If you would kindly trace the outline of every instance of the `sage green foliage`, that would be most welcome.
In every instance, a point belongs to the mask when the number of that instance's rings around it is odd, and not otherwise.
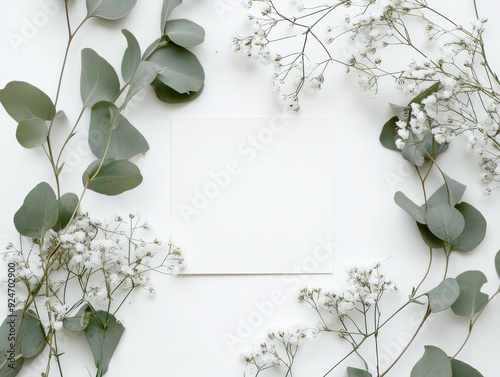
[[[137,0],[87,0],[86,5],[88,13],[88,17],[96,17],[108,20],[116,20],[120,19],[124,17],[133,9],[136,4]]]
[[[500,250],[496,253],[495,258],[495,268],[498,276],[500,279]]]
[[[136,188],[142,182],[143,178],[138,167],[130,161],[121,159],[120,160],[106,159],[102,161],[98,160],[90,164],[82,177],[83,184],[93,191],[106,195],[117,195],[129,190]]]
[[[118,77],[113,67],[103,58],[90,48],[82,49],[81,57],[82,66],[80,82],[80,86],[82,101],[85,106],[91,107],[98,102],[103,101],[112,101],[118,94],[120,90],[120,85]]]
[[[372,377],[372,375],[368,372],[365,370],[360,369],[351,367],[348,367],[347,370],[347,377]]]
[[[445,352],[438,348],[433,346],[425,346],[424,356],[416,363],[411,372],[410,377],[453,377],[451,364],[449,359]]]
[[[474,270],[464,272],[457,276],[456,280],[460,288],[460,294],[458,298],[451,307],[455,314],[461,316],[470,317],[482,310],[488,302],[489,296],[481,291],[482,286],[487,282],[487,279],[483,272]]]
[[[399,120],[399,116],[393,116],[383,126],[379,139],[382,145],[386,148],[391,150],[400,152],[404,158],[416,166],[420,167],[424,165],[426,161],[435,159],[440,154],[446,151],[448,147],[447,143],[443,144],[437,143],[431,133],[426,133],[421,141],[410,129],[408,138],[404,147],[400,150],[397,148],[395,143],[400,137],[397,132],[398,128],[396,124]],[[408,120],[410,118],[411,110],[411,104],[416,103],[420,104],[422,100],[440,90],[440,83],[436,82],[428,88],[411,100],[405,108]]]
[[[456,359],[452,359],[451,362],[452,372],[452,376],[455,377],[484,377],[481,373],[471,366],[467,364],[466,363]]]
[[[42,238],[48,230],[55,226],[58,220],[59,208],[56,196],[51,186],[47,182],[42,182],[30,191],[26,197],[23,204],[14,216],[14,223],[17,230],[20,234],[26,237],[37,238]]]
[[[84,330],[83,330],[93,354],[97,372],[96,377],[102,377],[107,371],[112,357],[117,347],[125,329],[123,325],[117,321],[113,314],[100,310],[98,311],[91,311],[87,325]]]
[[[194,22],[183,19],[170,19],[173,10],[181,4],[182,0],[165,0],[162,7],[160,27],[162,35],[146,49],[143,59],[157,64],[161,71],[151,84],[158,99],[167,103],[182,103],[192,101],[200,95],[204,87],[205,75],[202,65],[194,54],[186,49],[203,43],[205,34],[204,29]]]
[[[486,233],[487,223],[483,215],[472,205],[462,200],[467,187],[445,174],[441,168],[437,167],[444,183],[428,197],[425,187],[426,180],[432,168],[437,165],[436,158],[447,149],[447,144],[441,145],[435,141],[433,134],[429,132],[421,139],[411,131],[401,151],[394,146],[399,137],[397,123],[401,117],[394,116],[383,125],[379,139],[382,145],[388,149],[401,152],[402,157],[415,166],[422,184],[426,198],[422,205],[418,205],[400,191],[394,195],[394,202],[416,221],[417,227],[425,243],[432,249],[444,249],[447,266],[449,257],[453,251],[468,252],[476,248],[483,240]],[[486,276],[480,271],[465,271],[454,278],[446,278],[434,288],[424,294],[428,297],[428,315],[450,309],[457,315],[477,319],[489,300],[488,294],[481,292],[481,288],[487,281]],[[426,346],[423,357],[417,362],[411,372],[411,377],[482,377],[477,370],[465,363],[448,357],[445,352],[434,346]],[[436,82],[412,100],[404,110],[401,119],[409,119],[411,114],[411,103],[420,103],[429,96],[440,90],[441,84]],[[500,250],[495,257],[495,267],[500,278]],[[414,291],[410,297],[413,302],[418,302]],[[469,336],[475,322],[470,319]]]
[[[42,352],[45,347],[45,334],[40,320],[30,311],[24,311],[20,309],[15,311],[5,319],[0,327],[0,377],[17,375],[20,371],[25,360],[30,361],[36,358]],[[10,361],[7,359],[10,357],[11,345],[15,343],[14,350],[15,357],[19,359],[14,364],[15,368],[9,367]]]
[[[90,320],[90,315],[91,311],[88,309],[90,304],[84,304],[73,317],[65,318],[63,321],[63,327],[69,331],[76,332],[83,331],[87,327]]]
[[[474,207],[470,203],[460,202],[465,191],[466,186],[443,174],[445,183],[429,197],[426,203],[420,206],[415,203],[401,192],[397,192],[394,197],[395,203],[408,213],[416,222],[421,235],[425,243],[429,246],[436,249],[445,247],[455,251],[468,252],[477,247],[483,240],[486,233],[487,223],[483,215]]]
[[[13,81],[8,83],[4,89],[0,90],[0,101],[9,115],[16,121],[19,123],[24,120],[28,120],[34,118],[38,118],[49,121],[55,117],[56,111],[55,107],[51,99],[42,91],[29,83],[18,81]]]
[[[447,356],[445,352],[439,348],[434,346],[425,346],[425,351],[423,356],[416,364],[412,370],[410,377],[484,377],[477,370],[466,363]]]
[[[89,145],[92,152],[97,158],[128,159],[138,154],[144,154],[149,150],[149,146],[146,140],[143,136],[124,116],[120,114],[118,108],[112,103],[105,101],[96,103],[92,108],[89,131]]]
[[[90,112],[89,134],[88,141],[90,149],[96,158],[82,174],[83,191],[80,196],[74,193],[64,193],[61,189],[60,176],[65,164],[60,159],[66,146],[77,132],[78,120],[68,134],[58,155],[51,142],[54,122],[67,122],[63,111],[56,109],[61,87],[60,80],[54,102],[46,93],[31,84],[21,81],[10,81],[0,92],[0,103],[17,124],[16,139],[23,148],[43,148],[49,160],[55,181],[55,189],[48,182],[41,182],[30,191],[14,217],[14,224],[20,235],[37,240],[35,244],[42,248],[45,234],[51,229],[57,232],[63,231],[73,219],[87,190],[106,195],[117,195],[137,187],[143,180],[140,169],[128,159],[149,151],[149,146],[143,135],[121,113],[140,90],[151,84],[160,101],[172,103],[187,102],[199,97],[204,87],[204,70],[196,56],[187,49],[203,42],[205,33],[202,27],[191,21],[183,19],[171,20],[172,11],[181,4],[181,0],[164,0],[160,20],[160,36],[143,55],[137,39],[130,30],[122,30],[126,43],[119,77],[116,70],[106,59],[91,48],[81,49],[80,93],[83,109]],[[17,323],[15,351],[18,357],[13,368],[7,367],[6,357],[10,349],[8,316],[0,328],[0,377],[17,375],[26,361],[36,358],[48,344],[60,368],[60,353],[54,343],[55,329],[44,330],[39,318],[29,307],[41,293],[48,296],[54,293],[44,290],[44,279],[50,279],[48,271],[41,280],[35,287],[28,287],[30,291],[27,306],[13,313]],[[82,302],[77,313],[63,320],[65,330],[84,333],[93,354],[98,376],[104,376],[108,369],[110,361],[124,331],[123,325],[117,321],[114,315],[105,311],[96,311],[90,304]],[[92,18],[115,21],[124,17],[136,6],[137,0],[86,0],[87,14],[80,26]],[[79,27],[71,29],[68,4],[66,1],[66,20],[69,32],[68,49]],[[66,58],[59,78],[63,78],[67,60]],[[58,250],[57,245],[51,253]]]
[[[456,301],[460,294],[460,287],[456,280],[452,278],[447,278],[441,282],[438,286],[426,293],[428,297],[431,312],[436,313],[448,309]]]
[[[16,133],[16,137],[20,145],[24,147],[29,149],[38,147],[43,145],[46,141],[48,134],[48,128],[44,120],[39,118],[33,118],[22,120],[18,125]]]

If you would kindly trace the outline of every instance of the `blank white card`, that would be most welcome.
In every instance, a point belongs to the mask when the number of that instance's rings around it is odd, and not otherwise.
[[[173,118],[171,126],[171,240],[184,251],[187,262],[186,274],[237,274],[332,273],[333,267],[333,121],[329,118],[279,117],[240,118]]]

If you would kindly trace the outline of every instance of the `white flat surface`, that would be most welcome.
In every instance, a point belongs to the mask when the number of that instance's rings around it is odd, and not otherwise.
[[[381,260],[400,288],[391,305],[402,303],[426,268],[427,252],[410,218],[393,203],[394,191],[401,190],[416,201],[421,201],[416,174],[401,158],[377,144],[381,125],[392,115],[388,102],[405,103],[398,92],[391,89],[381,98],[370,100],[355,86],[356,78],[337,69],[329,72],[323,91],[302,98],[301,117],[333,117],[335,130],[334,159],[334,236],[330,239],[325,229],[318,229],[313,238],[335,244],[334,275],[184,276],[176,278],[154,277],[156,296],[150,297],[139,292],[130,298],[120,313],[125,322],[126,331],[110,365],[109,377],[127,376],[224,377],[242,376],[243,364],[237,353],[265,334],[267,327],[316,321],[313,314],[306,306],[296,302],[297,291],[304,284],[322,283],[329,285],[342,282],[344,266],[358,259]],[[186,0],[184,5],[175,10],[174,17],[191,19],[206,27],[207,41],[195,49],[207,73],[206,89],[201,97],[191,104],[171,106],[158,102],[149,90],[124,114],[145,136],[152,148],[145,157],[135,159],[145,177],[139,189],[111,199],[89,192],[83,207],[97,218],[108,218],[134,211],[154,226],[150,235],[167,240],[170,236],[170,117],[271,117],[280,113],[271,88],[271,71],[229,51],[230,38],[244,17],[236,0]],[[24,80],[36,85],[53,97],[65,43],[65,28],[62,4],[30,33],[25,24],[42,15],[47,0],[11,2],[3,5],[0,14],[0,87],[13,80]],[[71,122],[75,121],[81,103],[79,94],[80,50],[90,46],[118,67],[126,42],[119,30],[124,27],[136,34],[144,50],[157,37],[161,0],[141,1],[127,18],[112,25],[94,20],[83,28],[71,51],[61,104]],[[18,239],[11,219],[28,191],[42,180],[50,180],[50,171],[41,151],[22,149],[15,140],[15,124],[2,109],[0,113],[0,157],[2,172],[0,203],[0,246]],[[499,285],[491,260],[499,246],[498,232],[500,221],[498,214],[499,195],[483,199],[479,192],[477,160],[461,151],[463,145],[455,145],[442,159],[442,166],[449,175],[469,185],[464,198],[482,211],[489,223],[486,241],[469,255],[456,255],[450,266],[450,277],[468,269],[482,269],[490,279],[484,290],[492,293]],[[408,376],[410,368],[422,354],[424,344],[434,344],[452,354],[466,335],[467,322],[444,312],[428,324],[404,358],[388,377]],[[485,377],[497,377],[499,303],[497,300],[482,318],[461,357],[480,368]],[[67,376],[84,377],[94,373],[92,356],[81,335],[63,334],[59,343],[66,352],[63,358]],[[82,121],[82,131],[74,138],[66,156],[68,162],[63,185],[65,191],[80,192],[81,174],[92,159],[85,138],[86,115]],[[333,340],[310,344],[300,361],[303,369],[296,377],[321,376],[333,363],[331,355],[337,354],[339,342]],[[395,327],[381,339],[384,359],[391,359],[403,347],[405,334],[416,327],[420,307],[411,307],[394,323]],[[496,1],[479,1],[486,14],[491,14],[488,38],[494,37]],[[26,369],[20,377],[38,377],[45,362],[42,357]],[[472,11],[470,1],[454,2],[454,11],[464,16]],[[427,282],[430,289],[440,278],[444,260],[436,253],[435,280]],[[84,1],[73,2],[76,20],[84,16]],[[7,307],[4,290],[0,287],[0,314],[6,314]],[[28,32],[16,49],[10,41],[13,34],[21,36]],[[311,268],[305,260],[296,266],[303,271]],[[344,369],[339,369],[332,377],[345,377]],[[185,256],[189,264],[197,263],[189,253]]]
[[[311,273],[333,273],[333,249],[318,250],[317,238],[326,234],[333,238],[333,123],[331,118],[264,117],[212,118],[173,118],[171,132],[171,240],[190,255],[190,262],[184,272],[188,274],[295,273],[292,268],[307,258],[320,257]]]

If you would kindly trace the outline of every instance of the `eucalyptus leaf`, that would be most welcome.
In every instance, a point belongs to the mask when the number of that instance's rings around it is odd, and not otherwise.
[[[456,280],[452,278],[448,278],[443,280],[439,285],[425,294],[428,296],[431,312],[436,313],[448,309],[456,301],[459,296],[460,292],[460,288]]]
[[[88,17],[96,17],[108,20],[116,20],[120,19],[124,17],[133,9],[136,4],[137,0],[86,0],[86,5],[88,13]]]
[[[101,310],[91,313],[87,327],[83,330],[94,357],[95,364],[97,368],[97,376],[103,376],[107,371],[112,357],[117,347],[125,329],[123,325],[117,321],[115,317],[110,313]]]
[[[58,218],[59,208],[55,193],[48,183],[42,182],[29,192],[19,210],[14,214],[14,223],[17,230],[23,236],[35,238],[42,238],[49,229],[56,225]]]
[[[203,86],[205,78],[204,70],[199,61],[193,53],[182,47],[171,43],[157,49],[151,54],[147,53],[158,45],[158,41],[155,41],[146,51],[146,56],[150,55],[148,60],[159,65],[163,71],[157,76],[160,81],[174,90],[180,93],[198,92]]]
[[[47,140],[48,132],[48,128],[44,120],[40,118],[32,118],[23,120],[19,123],[16,132],[16,137],[21,146],[25,148],[35,148],[43,145]]]
[[[466,363],[456,359],[451,359],[452,372],[452,376],[455,377],[483,377],[483,375],[473,367]]]
[[[441,203],[447,203],[452,206],[454,206],[461,201],[466,189],[466,186],[451,178],[445,174],[443,174],[444,179],[445,183],[435,191],[427,201],[427,205],[430,206]]]
[[[386,148],[395,151],[400,151],[396,146],[395,142],[398,137],[397,130],[398,128],[396,124],[399,120],[398,116],[394,116],[387,121],[384,125],[380,134],[379,139],[380,143]]]
[[[411,130],[407,139],[405,145],[401,151],[404,158],[408,161],[415,165],[420,167],[425,163],[425,159],[422,153],[422,149],[421,144],[422,142]]]
[[[91,163],[84,173],[82,179],[84,186],[87,186],[90,190],[107,195],[117,195],[136,187],[142,182],[143,178],[138,167],[128,160],[121,160],[105,159],[99,171],[97,171],[101,162],[100,160]]]
[[[487,223],[483,215],[474,207],[466,202],[463,202],[456,205],[455,207],[463,216],[465,220],[465,226],[463,232],[456,238],[452,242],[452,247],[454,251],[466,252],[470,251],[477,247],[483,240],[486,233]]]
[[[0,377],[13,377],[18,375],[22,368],[24,364],[25,359],[21,357],[17,359],[16,359],[14,363],[13,362],[13,367],[9,366],[12,365],[8,362],[2,367],[0,367]],[[0,353],[0,366],[1,364],[2,366],[5,361],[5,357],[4,355]]]
[[[445,152],[448,148],[448,143],[441,144],[436,141],[432,133],[429,132],[425,134],[421,144],[421,152],[424,158],[429,159],[434,159],[440,154]]]
[[[365,370],[360,369],[351,367],[347,367],[347,377],[372,377],[372,375],[368,372]]]
[[[160,80],[156,79],[151,84],[155,92],[155,94],[160,101],[171,104],[186,103],[198,98],[203,91],[204,85],[200,90],[196,92],[181,93],[177,92],[171,88],[164,84]]]
[[[422,237],[425,243],[430,247],[434,249],[439,249],[444,247],[444,241],[435,236],[429,229],[427,225],[423,224],[417,222],[417,226]]]
[[[69,223],[79,204],[79,199],[77,195],[73,193],[66,193],[60,197],[58,201],[58,220],[56,224],[52,229],[57,232],[65,228]]]
[[[123,116],[119,112],[118,108],[114,104],[103,101],[94,105],[91,110],[91,115],[88,140],[89,144],[91,150],[97,158],[103,158],[106,152],[106,159],[128,159],[140,153],[144,154],[149,150],[149,146],[143,135]]]
[[[482,286],[487,282],[487,279],[483,272],[475,270],[469,270],[471,271],[466,271],[457,276],[456,279],[460,287],[460,294],[458,298],[451,307],[455,314],[461,316],[470,317],[482,310],[489,298],[489,296],[481,291]]]
[[[500,250],[496,253],[495,258],[495,267],[497,274],[499,277],[500,279]]]
[[[17,337],[17,342],[15,342],[15,354],[27,360],[34,359],[42,352],[45,347],[45,335],[42,324],[38,318],[34,316],[34,313],[30,311],[25,311],[24,314],[22,309],[18,309],[8,316],[6,318],[0,327],[0,334],[1,338],[0,343],[0,354],[7,353],[11,347],[10,344],[14,344],[15,337]],[[14,340],[10,335],[15,334]]]
[[[126,38],[127,42],[127,47],[124,53],[122,61],[121,68],[122,77],[126,83],[129,83],[137,69],[141,60],[141,49],[136,37],[129,31],[123,28],[122,33]]]
[[[452,369],[451,365],[450,360],[444,351],[434,346],[425,346],[424,356],[416,363],[411,372],[410,377],[453,377],[452,373]]]
[[[394,199],[395,203],[404,210],[415,220],[419,223],[424,224],[426,223],[426,215],[424,210],[419,206],[409,199],[405,194],[400,191],[395,193]]]
[[[132,79],[131,80],[129,89],[126,97],[122,106],[125,107],[128,102],[132,99],[134,95],[147,86],[151,84],[162,70],[160,66],[155,63],[147,61],[141,61]]]
[[[165,33],[171,41],[180,46],[186,48],[190,48],[200,44],[204,41],[205,33],[204,29],[199,25],[189,20],[184,19],[168,20],[165,25]]]
[[[19,123],[24,120],[35,118],[39,118],[47,121],[54,119],[56,112],[55,106],[50,98],[42,91],[36,87],[28,83],[20,81],[13,81],[8,83],[4,89],[0,90],[0,101],[9,115],[16,121]]]
[[[161,32],[163,35],[165,34],[166,24],[169,17],[173,10],[174,9],[182,3],[182,0],[163,0],[163,4],[161,12],[161,22],[160,24],[161,28]]]
[[[437,204],[427,209],[426,221],[429,228],[432,233],[443,241],[450,242],[457,238],[463,231],[465,226],[465,220],[462,214],[457,209],[446,204]]]
[[[65,318],[63,321],[63,326],[67,331],[77,332],[85,330],[89,323],[91,315],[91,311],[86,309],[90,308],[88,304],[84,304],[73,317]]]
[[[438,81],[432,85],[421,93],[412,99],[409,104],[415,103],[417,104],[421,104],[422,100],[435,93],[440,90],[441,86],[440,82]]]
[[[118,95],[120,88],[119,80],[115,70],[107,61],[90,48],[86,48],[82,50],[81,57],[82,65],[80,87],[81,96],[84,106],[91,107],[96,103],[102,101],[112,101]]]

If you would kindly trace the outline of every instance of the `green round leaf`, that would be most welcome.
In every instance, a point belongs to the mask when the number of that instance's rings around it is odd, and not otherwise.
[[[409,135],[406,140],[405,145],[401,151],[404,158],[408,161],[417,166],[422,166],[425,162],[425,156],[423,155],[423,151],[421,145],[423,142],[411,131],[409,131]]]
[[[29,192],[24,201],[22,207],[14,214],[14,223],[17,230],[23,236],[35,238],[42,238],[48,230],[52,228],[57,223],[59,210],[58,203],[54,191],[48,183],[42,182]]]
[[[100,101],[111,101],[117,96],[120,89],[120,85],[118,77],[113,67],[103,58],[90,48],[86,48],[82,50],[81,57],[82,68],[81,73],[80,88],[83,105],[90,107]]]
[[[160,22],[161,32],[164,36],[166,27],[165,25],[173,10],[174,9],[182,3],[182,0],[163,0],[163,4],[161,12],[161,18]]]
[[[423,224],[417,222],[417,226],[422,237],[425,243],[430,247],[434,249],[439,249],[444,247],[444,242],[433,234],[429,229],[427,225]]]
[[[108,20],[116,20],[120,19],[124,17],[133,9],[136,4],[137,0],[86,0],[86,5],[89,17],[96,17]]]
[[[107,153],[105,157],[108,159],[128,159],[140,153],[145,154],[149,149],[149,145],[144,137],[127,119],[120,114],[118,109],[114,104],[103,101],[96,104],[92,107],[88,139],[91,150],[97,158],[103,158],[106,151]]]
[[[10,116],[19,123],[24,120],[34,118],[39,118],[47,121],[54,119],[56,112],[55,107],[50,98],[42,91],[29,83],[18,81],[13,81],[8,83],[4,89],[0,90],[0,101]]]
[[[168,20],[165,25],[165,33],[171,41],[180,46],[185,48],[189,48],[198,45],[204,41],[205,33],[204,29],[200,26],[194,22],[184,19]]]
[[[85,336],[93,354],[96,367],[98,371],[97,375],[102,376],[107,372],[111,359],[117,347],[125,329],[123,325],[117,321],[115,317],[110,313],[100,310],[92,313],[91,311],[88,324],[84,331]]]
[[[136,37],[129,31],[123,28],[122,32],[127,40],[127,47],[124,53],[121,66],[121,71],[123,79],[127,84],[131,80],[138,67],[141,60],[141,49]]]
[[[483,215],[474,207],[466,202],[459,203],[455,207],[463,216],[465,220],[465,226],[463,232],[456,238],[452,242],[452,248],[456,251],[467,252],[472,250],[478,246],[483,240],[486,233],[487,223]]]
[[[434,192],[428,200],[427,204],[429,207],[434,205],[443,203],[447,203],[452,206],[454,206],[461,201],[466,189],[466,186],[453,179],[449,177],[445,174],[443,174],[445,182],[439,189]]]
[[[452,358],[451,363],[453,373],[453,377],[484,377],[481,373],[471,366],[459,360],[453,359]]]
[[[148,60],[160,66],[162,71],[157,78],[163,83],[179,93],[198,92],[204,84],[205,76],[203,68],[196,56],[186,49],[173,43],[168,43],[167,45],[158,49],[150,55]],[[155,41],[145,52],[146,56],[149,55],[148,51],[150,51],[158,45],[158,41]]]
[[[347,370],[347,377],[372,377],[372,375],[368,372],[365,370],[364,370],[358,368],[348,367]]]
[[[426,218],[428,227],[433,234],[444,241],[451,242],[461,234],[465,226],[465,220],[462,214],[456,209],[446,204],[438,204],[429,208],[428,209]]]
[[[57,224],[52,228],[57,232],[65,228],[69,223],[79,203],[79,199],[77,195],[73,193],[66,193],[62,195],[58,201],[59,212]]]
[[[128,160],[118,160],[106,159],[104,162],[100,170],[96,172],[101,162],[100,160],[91,163],[84,173],[82,179],[84,186],[87,186],[90,190],[107,195],[117,195],[136,187],[142,182],[143,178],[138,167]]]
[[[88,304],[84,304],[78,311],[77,314],[72,317],[66,318],[63,321],[63,325],[65,329],[69,331],[76,332],[83,331],[88,325],[91,314],[91,310],[86,310],[90,307]]]
[[[400,191],[397,191],[394,197],[395,203],[404,210],[415,220],[419,223],[424,224],[426,223],[425,213],[424,209],[416,204],[408,198],[405,194]]]
[[[431,312],[436,313],[445,310],[450,307],[456,301],[459,296],[460,292],[460,288],[458,284],[455,279],[451,278],[447,278],[439,284],[439,285],[425,294],[428,296]]]
[[[470,317],[482,310],[489,298],[488,295],[480,291],[482,287],[487,281],[487,279],[483,272],[474,270],[467,271],[457,276],[456,280],[460,288],[460,294],[458,298],[451,307],[455,314],[461,316]]]
[[[399,120],[398,116],[394,116],[386,122],[383,127],[379,139],[380,143],[386,148],[395,151],[400,151],[396,146],[395,142],[398,137],[397,130],[398,128],[396,124]]]
[[[157,79],[153,81],[152,86],[158,99],[163,102],[172,104],[183,103],[189,102],[199,97],[202,92],[204,87],[202,87],[198,92],[179,93],[174,90],[161,82],[161,81]]]
[[[138,66],[131,80],[128,92],[126,97],[123,103],[122,108],[126,106],[129,101],[141,90],[152,83],[158,75],[162,70],[160,66],[155,63],[148,61],[141,61]]]
[[[15,349],[16,355],[20,355],[24,359],[28,360],[36,358],[41,353],[45,347],[45,336],[42,325],[39,319],[35,317],[33,312],[29,311],[23,312],[20,308],[6,318],[0,327],[0,334],[1,338],[0,343],[1,350],[0,354],[7,353],[10,347],[11,342],[7,342],[10,333],[10,329],[14,327],[17,337],[17,341]]]
[[[25,148],[35,148],[41,146],[46,142],[48,133],[48,128],[45,121],[39,118],[33,118],[29,119],[23,120],[18,125],[16,133],[16,137],[21,146]]]
[[[451,365],[450,360],[444,351],[434,346],[425,346],[425,351],[423,357],[416,363],[411,372],[410,377],[452,377],[452,369]]]
[[[500,279],[500,250],[499,250],[496,255],[495,258],[495,267],[497,274],[499,277]]]

